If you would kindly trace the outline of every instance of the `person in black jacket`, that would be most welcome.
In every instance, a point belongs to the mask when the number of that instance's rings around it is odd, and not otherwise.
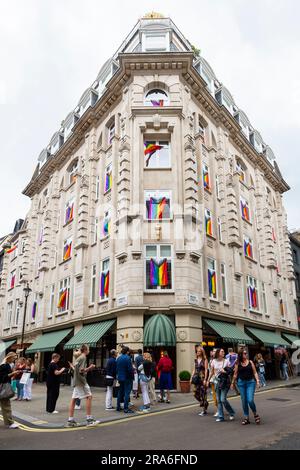
[[[17,355],[11,351],[5,358],[3,364],[0,365],[0,384],[4,384],[11,383],[11,377],[20,377],[21,372],[17,371],[12,371],[11,364],[17,359]],[[12,414],[10,399],[6,398],[0,400],[0,404],[2,412],[4,424],[6,426],[10,429],[14,429],[19,427],[19,425],[13,421]]]
[[[117,352],[114,348],[110,352],[110,357],[108,360],[106,367],[106,383],[107,387],[106,396],[106,410],[112,410],[115,408],[112,406],[113,388],[114,382],[116,378],[116,362]]]

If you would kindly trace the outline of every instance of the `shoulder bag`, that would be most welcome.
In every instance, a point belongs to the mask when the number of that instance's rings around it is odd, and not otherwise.
[[[12,387],[10,383],[2,383],[4,384],[0,384],[0,400],[13,398],[15,394]]]

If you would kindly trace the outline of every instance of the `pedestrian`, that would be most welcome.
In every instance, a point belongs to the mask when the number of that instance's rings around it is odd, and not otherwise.
[[[59,394],[60,382],[60,378],[61,374],[65,371],[65,368],[59,368],[58,363],[60,359],[60,355],[56,353],[52,353],[52,359],[48,367],[47,372],[46,387],[47,385],[47,392],[46,409],[47,413],[55,414],[59,412],[55,409],[56,405]]]
[[[273,371],[272,373],[273,366],[271,353],[270,352],[266,354],[264,358],[265,362],[266,376],[267,379],[271,380],[273,377]]]
[[[142,349],[138,349],[137,355],[135,357],[134,362],[136,371],[140,370],[139,369],[139,366],[142,364],[143,360],[143,353]],[[139,398],[140,384],[139,378],[139,374],[137,371],[138,381],[138,387],[136,391],[135,389],[134,397],[135,399]]]
[[[17,354],[10,352],[4,359],[3,363],[0,366],[0,384],[11,384],[11,378],[15,378],[20,376],[21,372],[17,370],[13,371],[11,366],[17,358]],[[0,403],[4,424],[6,426],[10,429],[14,429],[19,427],[19,424],[15,423],[12,417],[12,412],[10,398],[1,398]]]
[[[233,370],[238,358],[238,354],[235,352],[234,352],[233,348],[228,348],[228,353],[225,358],[229,360],[229,365],[233,372]],[[239,395],[239,391],[236,384],[235,383],[234,387],[237,394],[238,395]],[[232,375],[230,378],[231,382],[232,380]]]
[[[117,402],[117,406],[116,411],[121,411],[121,404],[124,399],[124,413],[129,414],[135,413],[129,407],[129,399],[132,387],[134,372],[131,359],[129,355],[130,351],[127,346],[123,346],[120,354],[117,359],[116,364],[116,377],[119,383],[119,388]]]
[[[249,408],[253,411],[254,419],[256,424],[260,424],[260,417],[257,413],[256,406],[254,401],[254,397],[256,385],[259,387],[259,379],[254,363],[248,358],[248,354],[246,349],[241,348],[238,354],[238,360],[235,366],[233,380],[231,386],[232,389],[236,379],[240,392],[244,416],[244,418],[242,421],[242,425],[250,424],[249,415]]]
[[[156,376],[156,363],[153,359],[153,357],[150,353],[151,367],[151,379],[148,385],[149,391],[149,396],[152,404],[156,402],[157,402],[157,398],[155,390]]]
[[[214,375],[214,383],[216,388],[216,392],[218,407],[218,414],[216,422],[224,422],[224,407],[230,416],[229,419],[230,421],[234,420],[235,412],[227,399],[227,395],[230,388],[230,375],[232,371],[229,364],[229,360],[224,357],[225,355],[224,349],[221,348],[216,350],[215,354],[215,358],[212,360],[211,365],[210,375],[209,379]]]
[[[20,357],[22,358],[19,358],[16,364],[15,370],[21,372],[21,373],[16,376],[16,381],[17,395],[16,400],[20,401],[23,400],[24,392],[24,384],[22,383],[20,383],[21,377],[22,379],[22,374],[25,370],[26,366],[26,360],[24,357]]]
[[[163,351],[163,357],[161,357],[158,363],[157,367],[160,372],[160,377],[159,382],[161,397],[160,402],[164,402],[164,393],[166,389],[167,394],[167,398],[166,403],[170,404],[170,391],[173,387],[171,373],[173,366],[172,360],[170,359],[167,351]]]
[[[282,380],[289,380],[288,369],[288,356],[286,351],[285,350],[282,354],[280,361],[280,368],[282,376]]]
[[[216,349],[214,349],[210,351],[210,359],[208,365],[209,375],[208,386],[210,385],[211,389],[212,397],[215,407],[216,411],[214,415],[214,417],[218,417],[218,404],[216,392],[215,381],[214,383],[215,377],[212,373],[211,375],[210,372],[212,369],[212,361],[213,361],[215,357]]]
[[[200,346],[196,346],[196,356],[194,362],[194,367],[191,378],[191,382],[194,386],[194,396],[199,403],[203,411],[198,412],[199,416],[203,416],[207,415],[208,402],[207,397],[207,387],[209,382],[207,381],[208,377],[208,363],[204,349]]]
[[[72,385],[74,388],[74,372],[75,366],[71,362],[67,362],[69,363],[70,371],[72,377],[71,382],[72,380]],[[74,410],[81,410],[81,401],[78,397],[75,401],[75,405]],[[81,354],[81,352],[80,350],[76,350],[73,355],[75,362]]]
[[[116,362],[117,352],[114,348],[110,352],[110,357],[107,362],[106,367],[106,375],[105,380],[107,388],[106,395],[106,410],[108,411],[113,410],[115,409],[112,404],[113,392],[113,388],[116,378]]]
[[[264,387],[266,386],[265,371],[265,362],[263,358],[261,353],[258,353],[256,356],[255,361],[255,365],[258,373],[260,384],[260,386]]]
[[[26,367],[23,371],[27,373],[31,375],[30,376],[24,386],[23,392],[24,392],[23,396],[24,400],[29,401],[31,401],[32,397],[32,387],[34,379],[34,375],[35,367],[34,363],[30,357],[26,361]]]
[[[140,365],[138,369],[139,373],[139,381],[140,383],[143,400],[143,405],[140,409],[140,411],[145,412],[149,412],[150,410],[149,384],[151,380],[151,356],[150,354],[146,352],[143,356],[143,361]]]
[[[89,353],[89,347],[85,344],[83,344],[80,349],[80,356],[76,360],[74,366],[74,378],[73,382],[74,388],[70,404],[69,411],[69,416],[67,424],[68,427],[74,427],[78,425],[74,418],[74,411],[75,407],[76,399],[82,400],[84,397],[86,400],[86,422],[87,426],[92,426],[96,425],[100,423],[100,421],[94,419],[91,414],[92,400],[92,395],[90,387],[87,382],[86,376],[89,371],[95,368],[94,363],[87,367],[87,357]]]

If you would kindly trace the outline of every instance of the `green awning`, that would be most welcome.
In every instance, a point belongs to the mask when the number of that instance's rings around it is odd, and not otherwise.
[[[144,346],[176,346],[176,336],[175,325],[168,316],[161,314],[156,314],[149,318],[144,328]]]
[[[273,331],[255,328],[250,327],[246,326],[247,330],[252,334],[260,341],[266,346],[274,347],[275,345],[288,347],[291,345],[278,334]]]
[[[293,347],[293,343],[295,343],[294,348],[300,346],[300,338],[298,336],[283,332],[282,331],[282,336],[289,342],[291,343],[291,347]]]
[[[96,347],[98,342],[105,333],[113,326],[117,319],[111,319],[113,320],[108,320],[83,326],[83,328],[79,331],[64,345],[64,349],[75,349],[79,347],[83,344],[87,344],[91,347]]]
[[[210,327],[220,336],[221,336],[224,342],[229,343],[252,344],[255,342],[242,330],[235,325],[236,324],[216,320],[208,319],[203,319],[208,325]]]
[[[29,353],[41,352],[50,351],[54,351],[56,346],[72,331],[72,327],[68,329],[60,330],[47,333],[43,334],[26,350],[26,354]]]
[[[16,342],[15,338],[14,340],[2,341],[0,343],[0,354],[6,353],[5,352],[6,350]]]

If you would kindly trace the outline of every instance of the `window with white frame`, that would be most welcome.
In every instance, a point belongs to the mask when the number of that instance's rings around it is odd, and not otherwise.
[[[93,243],[96,243],[98,239],[99,220],[97,216],[94,220],[93,238]]]
[[[109,293],[110,273],[110,261],[108,257],[107,259],[103,260],[101,264],[100,280],[100,284],[99,293],[100,300],[104,300],[108,298],[109,297]]]
[[[13,270],[10,274],[9,289],[13,289],[15,287],[16,279],[16,270]]]
[[[221,200],[220,193],[220,184],[219,177],[220,176],[216,175],[215,180],[216,191],[216,195],[218,200]]]
[[[166,92],[160,89],[153,89],[148,92],[145,97],[144,104],[146,106],[157,107],[161,107],[165,106],[169,104],[168,96]]]
[[[170,157],[170,145],[169,141],[152,141],[144,140],[144,160],[146,168],[170,168],[171,164]]]
[[[242,197],[240,197],[240,203],[241,215],[244,221],[250,222],[250,213],[248,201],[247,201]]]
[[[108,145],[111,145],[112,143],[112,141],[115,135],[115,122],[114,122],[109,126],[108,131]]]
[[[58,313],[64,313],[68,311],[69,307],[70,287],[70,277],[64,279],[59,283],[59,287],[58,306],[57,304],[58,309]]]
[[[102,233],[102,237],[106,237],[110,235],[111,227],[111,218],[110,211],[108,210],[104,212],[103,222]]]
[[[220,217],[217,218],[218,231],[218,235],[219,241],[223,242],[221,241],[223,241],[222,232],[222,221]]]
[[[163,190],[150,190],[145,192],[145,218],[148,220],[152,220],[171,219],[171,214],[170,210],[171,208],[171,192]]]
[[[63,250],[63,261],[66,261],[70,259],[72,254],[72,240],[73,239],[69,238],[65,240],[64,239]]]
[[[18,326],[19,325],[20,315],[20,303],[19,299],[16,299],[15,308],[14,325],[14,326]]]
[[[69,223],[73,220],[74,214],[74,198],[73,198],[67,202],[65,208],[65,224]]]
[[[95,193],[95,200],[97,201],[99,199],[100,191],[100,179],[99,175],[96,176]]]
[[[250,310],[259,310],[258,291],[258,285],[257,280],[253,277],[248,275],[246,279],[247,279],[247,290],[248,306]]]
[[[267,313],[267,309],[266,292],[266,284],[263,282],[261,282],[261,304],[263,312],[264,313],[266,314]]]
[[[236,165],[236,171],[238,172],[240,181],[244,182],[245,184],[246,180],[246,172],[245,167],[240,160],[237,160]]]
[[[49,305],[48,318],[50,318],[52,317],[54,312],[55,292],[55,284],[52,284],[50,287],[50,300]]]
[[[172,249],[171,245],[146,245],[145,250],[145,260],[146,264],[145,268],[146,274],[146,290],[171,290],[173,285],[172,280]]]
[[[168,34],[164,33],[144,33],[142,37],[142,48],[143,52],[149,52],[154,51],[152,52],[161,51],[167,51],[169,50],[169,46],[168,41],[169,43],[169,38]]]
[[[6,318],[5,327],[8,328],[11,326],[12,317],[13,307],[13,301],[9,301],[7,305]]]
[[[20,254],[24,254],[25,250],[26,243],[26,239],[21,239],[20,248]]]
[[[244,256],[249,258],[252,259],[253,259],[253,243],[251,238],[247,236],[244,236]]]
[[[112,189],[112,164],[110,164],[106,167],[105,174],[104,189],[104,193],[106,193]]]
[[[205,209],[204,219],[205,225],[205,231],[206,235],[211,236],[213,236],[213,230],[212,215],[211,211],[209,209]]]
[[[209,297],[212,299],[217,299],[217,281],[216,264],[216,260],[212,258],[207,258],[207,267],[208,283],[208,287]]]
[[[222,296],[222,300],[225,302],[227,302],[227,291],[226,274],[226,268],[225,263],[222,262],[220,265],[221,279]]]
[[[71,166],[69,169],[69,182],[70,184],[76,181],[77,176],[79,167],[79,165],[78,158]]]
[[[91,268],[91,285],[90,302],[93,303],[94,303],[96,299],[96,264],[93,264]]]
[[[22,281],[23,277],[23,268],[21,265],[19,268],[18,274],[19,272],[18,282],[20,283]]]
[[[203,186],[207,191],[211,191],[211,188],[210,177],[208,165],[205,163],[203,163],[202,168],[202,172]]]

